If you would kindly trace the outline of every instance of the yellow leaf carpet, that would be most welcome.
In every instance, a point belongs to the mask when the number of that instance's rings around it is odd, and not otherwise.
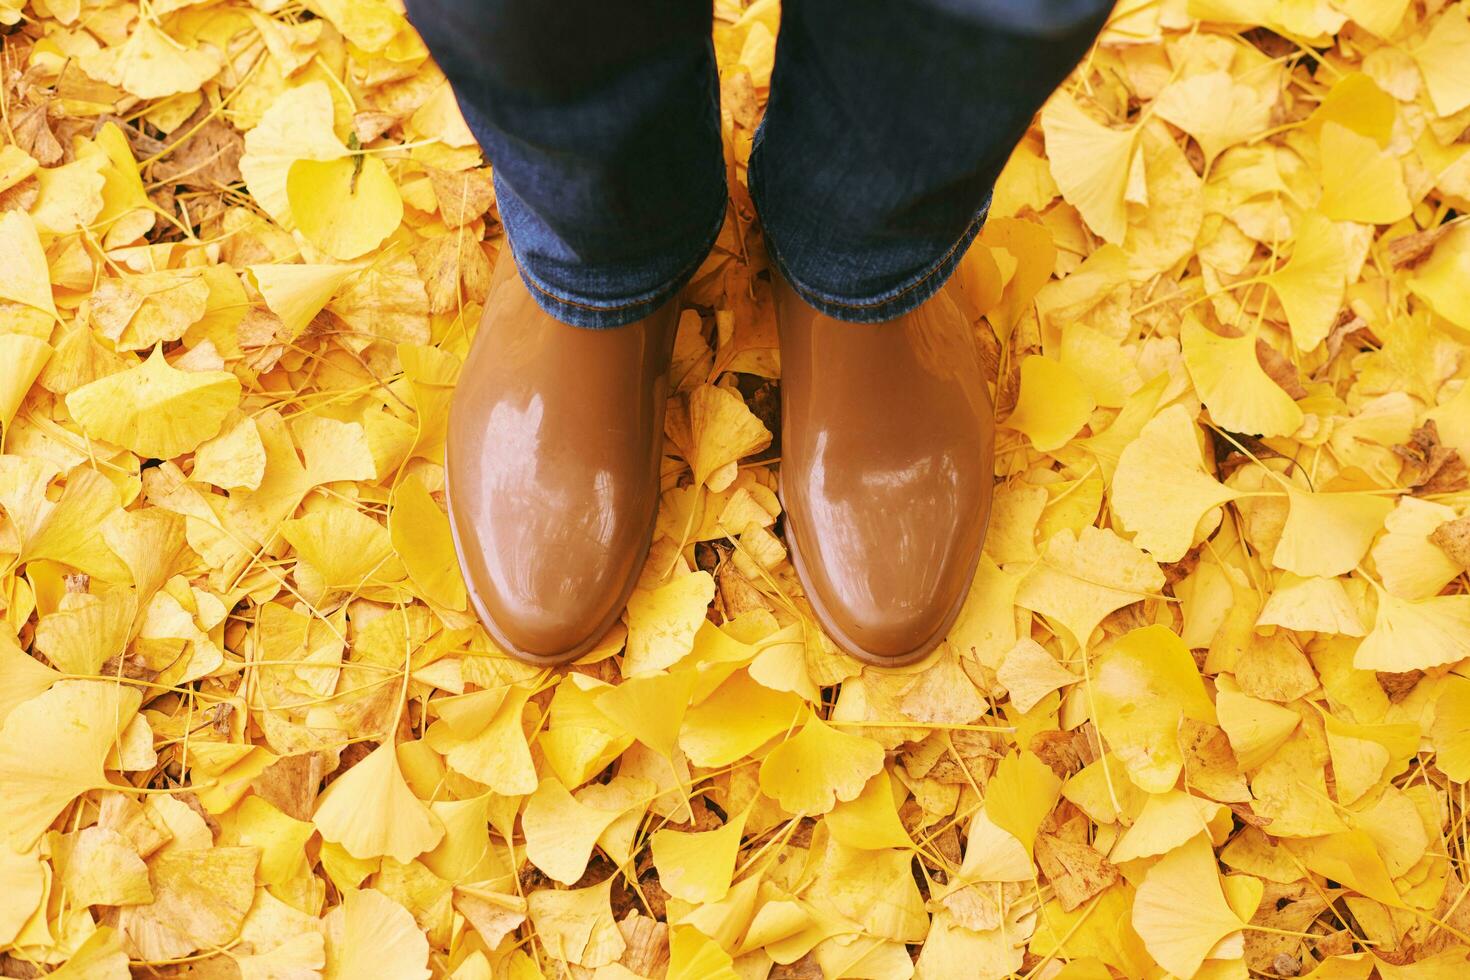
[[[1124,0],[1085,62],[1041,112],[1000,179],[988,224],[957,275],[993,380],[1000,423],[995,519],[968,605],[938,654],[906,670],[860,669],[816,630],[788,559],[776,497],[780,363],[762,242],[742,180],[767,90],[780,11],[772,0],[715,4],[733,207],[680,319],[657,542],[622,624],[570,672],[537,671],[502,656],[468,613],[442,507],[445,414],[502,239],[488,171],[426,51],[391,0],[0,0],[0,870],[0,975],[19,978],[670,978],[1282,978],[1436,980],[1470,972],[1466,785],[1470,770],[1470,224],[1470,24],[1464,4],[1439,0]]]

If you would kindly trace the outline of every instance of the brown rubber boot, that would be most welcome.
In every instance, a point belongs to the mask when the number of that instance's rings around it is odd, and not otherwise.
[[[776,283],[776,303],[782,353],[783,440],[780,484],[791,556],[820,624],[840,647],[867,663],[895,667],[922,659],[942,641],[957,616],[971,585],[987,526],[993,486],[993,409],[971,328],[947,288],[915,310],[891,322],[867,325],[839,321],[813,310],[784,282]]]
[[[472,604],[485,628],[506,652],[537,666],[554,666],[578,659],[598,642],[621,613],[649,550],[659,497],[659,472],[667,380],[678,309],[674,300],[644,320],[612,329],[581,329],[556,320],[537,306],[507,250],[499,261],[479,329],[466,360],[451,407],[446,445],[446,493],[455,545]]]

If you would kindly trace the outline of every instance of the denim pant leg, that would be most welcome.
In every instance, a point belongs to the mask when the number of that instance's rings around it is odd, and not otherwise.
[[[711,43],[712,8],[705,0],[407,0],[408,15],[450,81],[467,122],[494,169],[500,215],[523,278],[544,310],[566,323],[588,327],[615,327],[645,317],[673,295],[695,271],[720,231],[727,200],[718,103],[718,83]]]
[[[982,224],[995,180],[1035,112],[1086,51],[1106,19],[1113,0],[784,0],[770,100],[751,158],[748,178],[773,262],[801,297],[829,316],[855,322],[882,322],[916,307],[942,287]]]

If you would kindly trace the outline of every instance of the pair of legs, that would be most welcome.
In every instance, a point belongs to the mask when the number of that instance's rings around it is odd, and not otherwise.
[[[806,302],[839,320],[874,323],[895,319],[937,292],[979,229],[994,181],[1036,110],[1087,50],[1112,4],[1111,0],[785,0],[768,107],[750,162],[749,181],[770,253],[781,275]],[[453,85],[466,119],[495,169],[500,214],[521,273],[544,309],[564,322],[586,328],[632,323],[663,305],[698,267],[720,228],[727,198],[709,0],[408,0],[409,15]]]
[[[989,401],[966,321],[942,287],[981,225],[995,178],[1035,111],[1085,51],[1111,6],[1102,0],[785,0],[768,108],[750,160],[749,183],[774,265],[783,354],[783,496],[794,560],[822,624],[844,648],[870,661],[899,664],[923,655],[943,638],[967,590],[982,542],[991,486]],[[665,381],[679,290],[704,258],[722,224],[727,196],[708,0],[408,0],[410,15],[454,87],[464,115],[495,169],[499,207],[516,265],[499,270],[452,409],[447,461],[451,522],[476,610],[502,647],[535,663],[560,663],[586,653],[618,615],[646,554],[656,512]]]

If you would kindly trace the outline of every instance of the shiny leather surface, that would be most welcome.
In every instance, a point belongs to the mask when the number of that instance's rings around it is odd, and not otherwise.
[[[988,520],[993,482],[993,410],[971,328],[947,288],[916,310],[890,322],[870,325],[838,321],[812,310],[783,282],[775,288],[782,353],[783,438],[781,488],[793,558],[819,622],[839,646],[866,662],[895,667],[924,657],[946,636],[970,588]]]
[[[508,653],[541,666],[571,662],[593,647],[621,613],[649,548],[659,496],[658,478],[669,365],[678,306],[676,300],[643,321],[602,331],[568,326],[544,313],[535,303],[506,252],[499,261],[479,329],[465,363],[450,411],[445,472],[451,527],[472,603],[486,629]]]

